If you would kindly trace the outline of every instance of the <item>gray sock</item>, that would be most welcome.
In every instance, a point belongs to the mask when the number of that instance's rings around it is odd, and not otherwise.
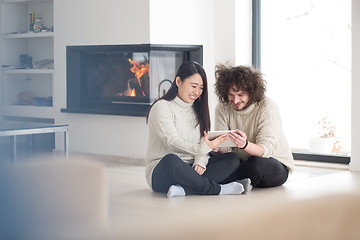
[[[179,185],[171,185],[169,188],[168,192],[167,193],[167,197],[172,197],[183,196],[187,195],[185,194],[185,190]]]
[[[231,182],[227,184],[221,184],[221,190],[219,194],[220,195],[232,195],[241,194],[244,190],[244,188],[242,184],[237,182]]]
[[[246,194],[252,190],[251,180],[249,178],[245,178],[243,179],[237,181],[237,182],[242,184],[244,188],[244,190],[243,194]]]

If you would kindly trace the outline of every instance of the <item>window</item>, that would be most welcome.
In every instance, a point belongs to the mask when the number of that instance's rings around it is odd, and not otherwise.
[[[351,153],[351,127],[351,0],[295,0],[291,1],[281,0],[261,1],[261,69],[267,82],[267,95],[278,103],[282,117],[284,130],[287,136],[290,146],[294,152],[309,152],[309,139],[319,134],[318,123],[323,117],[327,117],[331,125],[335,126],[335,134],[342,148],[340,154]]]

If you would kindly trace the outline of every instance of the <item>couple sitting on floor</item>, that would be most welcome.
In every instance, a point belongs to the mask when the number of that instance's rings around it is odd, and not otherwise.
[[[276,104],[265,95],[266,86],[261,73],[251,67],[244,66],[228,67],[224,65],[217,66],[215,74],[216,78],[215,91],[219,98],[219,103],[216,107],[215,114],[215,130],[235,130],[227,135],[223,135],[211,140],[207,137],[210,129],[210,120],[208,102],[208,90],[206,74],[202,66],[195,62],[185,62],[179,68],[174,81],[166,94],[152,104],[147,116],[147,120],[149,127],[149,140],[145,163],[146,167],[146,178],[149,185],[156,192],[167,193],[167,197],[182,196],[193,194],[204,195],[212,195],[239,194],[246,193],[254,187],[276,187],[285,183],[289,173],[293,171],[294,163],[291,152],[281,126],[281,118]],[[228,138],[229,137],[236,147],[217,147]]]

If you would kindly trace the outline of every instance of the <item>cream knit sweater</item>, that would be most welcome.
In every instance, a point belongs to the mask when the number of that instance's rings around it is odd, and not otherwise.
[[[262,157],[266,158],[273,157],[285,165],[291,173],[294,168],[294,161],[285,136],[283,132],[280,114],[277,106],[274,101],[266,97],[261,102],[251,105],[244,110],[236,111],[231,104],[232,103],[226,104],[218,103],[215,112],[215,130],[229,130],[238,129],[245,132],[250,142],[262,145],[265,151]],[[237,148],[231,148],[231,151],[236,153],[243,160],[247,160],[249,156],[245,151]]]
[[[160,100],[155,103],[151,109],[148,120],[149,130],[149,136],[148,147],[145,160],[145,173],[148,184],[152,189],[152,174],[155,167],[164,156],[171,153],[176,155],[182,159],[185,163],[195,165],[197,164],[205,168],[208,162],[209,157],[208,154],[211,150],[203,140],[200,134],[200,127],[197,123],[197,118],[192,105],[176,97],[173,101]]]

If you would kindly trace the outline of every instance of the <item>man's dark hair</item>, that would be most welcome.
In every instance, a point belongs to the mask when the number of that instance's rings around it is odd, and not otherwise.
[[[241,66],[229,67],[222,64],[216,66],[215,73],[216,80],[215,87],[215,92],[218,97],[220,102],[225,103],[229,103],[228,94],[230,89],[237,91],[243,91],[249,95],[249,104],[260,102],[264,97],[266,89],[266,83],[262,76],[261,72],[252,67],[246,66]]]

